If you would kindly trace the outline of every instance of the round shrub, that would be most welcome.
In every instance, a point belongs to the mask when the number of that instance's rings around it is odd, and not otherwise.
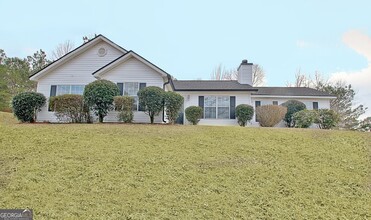
[[[115,110],[118,111],[119,111],[118,117],[119,121],[121,121],[126,123],[130,123],[133,121],[134,113],[133,115],[133,110],[134,98],[130,96],[115,96],[114,99]]]
[[[256,116],[260,125],[263,127],[272,127],[279,123],[284,117],[287,111],[287,108],[282,106],[274,105],[264,105],[256,108]]]
[[[185,109],[185,111],[186,119],[194,125],[197,125],[202,116],[203,110],[201,107],[197,106],[190,106]]]
[[[252,106],[245,104],[241,104],[236,107],[236,114],[237,120],[239,125],[245,127],[248,121],[250,121],[253,117],[254,113],[254,109]]]
[[[84,100],[99,118],[99,122],[103,122],[104,117],[107,115],[108,111],[112,110],[113,108],[113,97],[119,95],[120,92],[116,84],[110,81],[106,80],[97,80],[90,83],[86,86],[85,85],[84,94]]]
[[[139,90],[138,95],[139,99],[139,103],[144,109],[145,113],[149,115],[151,124],[155,123],[154,122],[154,117],[158,115],[163,109],[164,103],[164,97],[165,91],[162,89],[158,87],[154,86],[149,86]]]
[[[318,124],[320,129],[330,129],[336,127],[340,120],[340,118],[338,114],[333,110],[327,109],[319,109],[317,114],[319,115],[317,117],[314,122]]]
[[[90,112],[89,111],[89,107],[85,104],[83,95],[71,94],[66,94],[64,95],[56,96],[50,98],[50,106],[52,110],[53,111],[54,111],[57,118],[60,121],[76,123],[87,122],[91,122]]]
[[[174,124],[176,120],[179,116],[179,112],[181,108],[184,101],[184,97],[179,94],[175,92],[169,91],[165,93],[164,98],[164,102],[166,114],[170,124]]]
[[[306,109],[306,108],[305,104],[299,101],[295,100],[290,100],[286,102],[281,105],[287,108],[287,112],[283,120],[285,121],[287,127],[295,127],[295,122],[293,117],[294,113],[298,112],[302,110]]]
[[[293,118],[295,122],[295,127],[298,128],[309,128],[315,121],[318,116],[317,111],[313,110],[303,110],[293,114]]]
[[[44,106],[46,99],[44,95],[40,93],[32,92],[25,92],[19,94],[13,97],[12,104],[14,115],[22,122],[35,122],[36,120],[36,115],[37,111],[40,111],[42,106]]]

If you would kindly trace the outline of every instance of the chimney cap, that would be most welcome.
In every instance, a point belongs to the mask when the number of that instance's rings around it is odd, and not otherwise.
[[[248,60],[246,59],[242,60],[242,63],[240,64],[248,64]]]

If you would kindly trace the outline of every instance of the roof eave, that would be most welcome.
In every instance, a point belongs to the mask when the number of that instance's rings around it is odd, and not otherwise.
[[[259,91],[256,89],[174,89],[174,91]]]
[[[338,97],[334,96],[318,95],[275,95],[261,94],[263,95],[256,94],[252,94],[251,97],[259,97],[270,98],[268,97],[277,98],[281,97],[284,98],[312,98],[329,99],[334,99]]]

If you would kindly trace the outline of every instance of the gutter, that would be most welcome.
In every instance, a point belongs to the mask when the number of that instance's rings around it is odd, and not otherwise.
[[[163,90],[165,90],[165,86],[171,82],[171,75],[167,75],[168,81],[163,84]],[[165,107],[163,107],[162,118],[163,123],[166,123],[165,118]]]

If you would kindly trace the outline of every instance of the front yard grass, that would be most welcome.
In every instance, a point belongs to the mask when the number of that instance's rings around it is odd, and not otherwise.
[[[202,219],[228,219],[233,218],[260,219],[371,219],[371,134],[352,132],[294,129],[188,126],[103,124],[19,124],[8,113],[0,113],[0,208],[33,208],[36,219]]]

